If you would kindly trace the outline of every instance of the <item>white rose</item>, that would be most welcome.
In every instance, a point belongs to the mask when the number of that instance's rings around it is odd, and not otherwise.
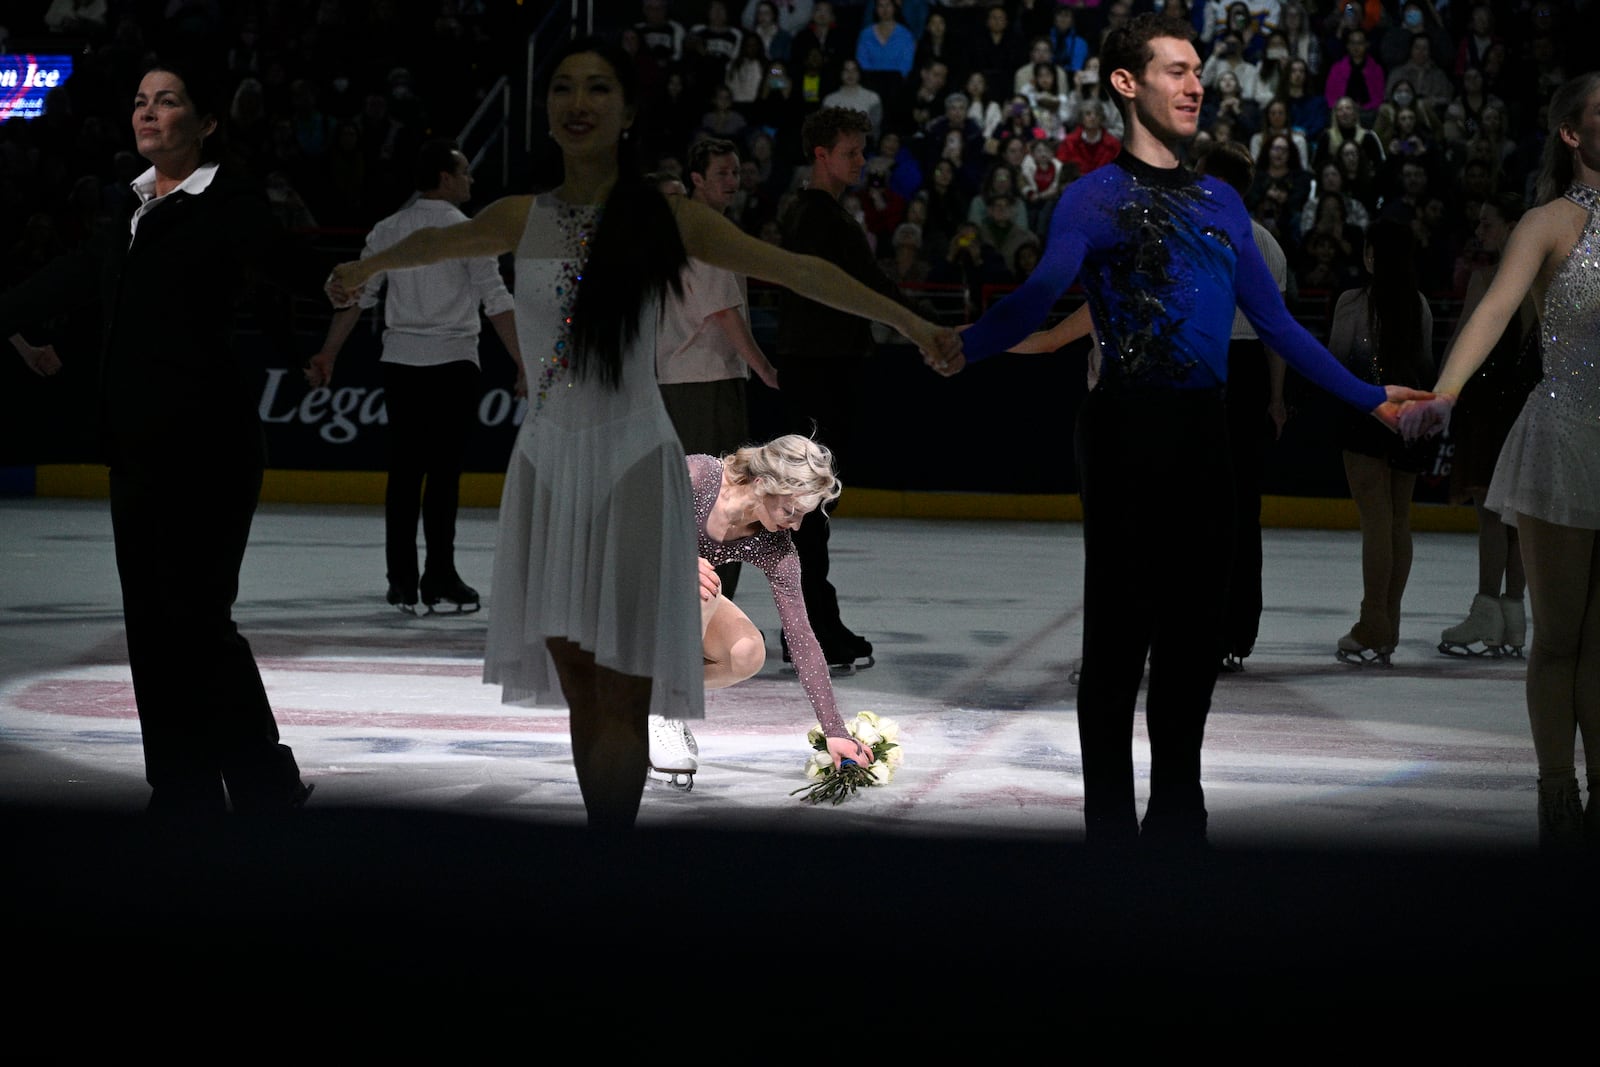
[[[818,724],[811,727],[807,734],[807,741],[814,748],[821,746],[825,747],[826,741],[822,725]]]
[[[857,716],[858,720],[877,726],[879,722],[879,716],[872,712],[868,711],[860,711]]]
[[[867,722],[859,722],[853,732],[853,736],[863,744],[870,748],[883,739],[876,726]]]
[[[885,717],[880,717],[875,725],[884,741],[897,742],[899,731],[898,721]]]
[[[885,762],[891,767],[897,767],[902,763],[903,751],[900,746],[896,745],[895,747],[889,749],[880,759],[881,762]]]
[[[885,761],[878,761],[871,765],[870,771],[874,784],[888,784],[893,778],[893,768]]]
[[[833,769],[832,758],[826,753],[815,753],[807,762],[805,766],[805,773],[808,778],[817,778],[822,776]]]

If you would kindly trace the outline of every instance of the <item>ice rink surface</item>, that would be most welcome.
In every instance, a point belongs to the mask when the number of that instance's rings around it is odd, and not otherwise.
[[[835,683],[842,711],[870,710],[899,720],[905,761],[894,782],[835,808],[798,802],[812,713],[796,680],[778,671],[776,614],[761,574],[747,566],[737,600],[768,637],[768,668],[746,684],[708,694],[694,790],[649,782],[635,836],[611,842],[585,832],[563,710],[505,707],[480,679],[495,514],[463,511],[457,542],[460,573],[485,593],[485,614],[409,618],[383,604],[383,523],[378,509],[267,505],[257,516],[235,617],[254,648],[283,733],[316,796],[296,821],[232,824],[197,843],[156,836],[138,815],[147,794],[121,627],[109,518],[103,501],[3,500],[0,509],[0,799],[13,870],[4,895],[13,916],[32,914],[45,964],[75,973],[72,954],[111,949],[180,969],[223,965],[239,945],[328,961],[373,989],[391,981],[420,992],[450,973],[454,991],[527,989],[571,1009],[585,980],[650,1003],[658,991],[749,994],[752,981],[791,996],[877,984],[947,1022],[940,1006],[1015,995],[1110,1018],[1149,1011],[1312,1015],[1344,1005],[1544,1003],[1596,989],[1596,866],[1542,860],[1535,851],[1535,770],[1523,703],[1524,662],[1441,656],[1438,631],[1461,620],[1475,590],[1475,541],[1470,535],[1420,533],[1393,669],[1338,664],[1332,647],[1354,620],[1361,593],[1357,533],[1267,530],[1261,638],[1243,673],[1219,678],[1203,756],[1213,854],[1098,859],[1082,852],[1082,789],[1071,666],[1081,639],[1082,530],[1076,524],[837,519],[832,569],[847,623],[876,644],[877,666]],[[1134,742],[1142,796],[1148,757],[1141,716]]]

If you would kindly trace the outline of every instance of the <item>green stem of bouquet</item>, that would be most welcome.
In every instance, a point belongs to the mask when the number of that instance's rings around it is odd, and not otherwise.
[[[791,796],[805,793],[804,801],[813,804],[826,800],[835,806],[854,794],[860,788],[876,786],[877,782],[867,768],[857,766],[837,769],[827,774],[819,781],[792,791]]]

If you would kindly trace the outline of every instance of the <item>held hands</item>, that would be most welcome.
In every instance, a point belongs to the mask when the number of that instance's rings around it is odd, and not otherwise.
[[[921,349],[925,364],[942,376],[949,377],[959,373],[966,364],[959,332],[948,327],[940,328],[930,326],[930,335],[927,340],[915,339]]]
[[[831,737],[827,737],[827,748],[837,771],[843,759],[851,759],[861,766],[869,766],[875,759],[869,747],[850,737]]]
[[[1406,440],[1413,441],[1426,436],[1434,436],[1445,431],[1448,427],[1456,397],[1448,393],[1435,393],[1430,399],[1407,403],[1399,413],[1398,430]]]
[[[1399,431],[1401,427],[1400,418],[1402,410],[1414,403],[1434,401],[1435,397],[1433,393],[1400,386],[1389,385],[1384,387],[1388,399],[1372,410],[1371,414],[1391,430]]]
[[[703,557],[698,559],[700,596],[703,601],[709,601],[720,595],[721,581],[713,566]]]

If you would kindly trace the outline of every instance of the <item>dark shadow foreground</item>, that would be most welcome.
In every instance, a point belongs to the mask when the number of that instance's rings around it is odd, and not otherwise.
[[[1132,1035],[1147,1025],[1328,1020],[1343,1029],[1382,1020],[1469,1020],[1594,1003],[1599,935],[1593,920],[1600,863],[1547,861],[1530,852],[1215,851],[1203,856],[1093,856],[1080,847],[1005,840],[652,831],[616,838],[518,821],[387,811],[312,808],[290,818],[233,819],[207,826],[164,826],[143,818],[11,806],[0,811],[7,937],[14,1036],[70,1033],[85,1018],[125,1010],[158,1018],[178,1004],[199,1036],[208,1007],[230,1014],[257,1003],[297,1026],[332,1027],[327,1040],[408,1048],[509,1026],[514,1047],[544,1028],[625,1018],[640,1025],[606,1038],[688,1056],[705,1041],[796,1040],[825,1056],[827,1018],[867,1012],[892,1045],[953,1037],[995,1050],[1046,1051],[1072,1039],[1058,1025],[1107,1024]],[[127,1032],[91,1028],[74,1039],[124,1041]]]

